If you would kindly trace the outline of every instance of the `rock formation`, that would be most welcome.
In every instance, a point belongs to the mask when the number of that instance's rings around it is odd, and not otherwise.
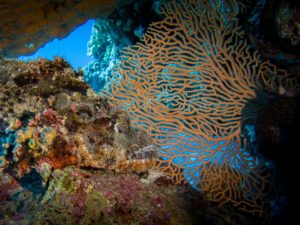
[[[87,0],[83,1],[73,0],[47,0],[43,1],[37,0],[28,1],[20,0],[14,0],[8,1],[4,0],[0,0],[0,49],[2,49],[2,54],[12,57],[31,53],[35,51],[46,43],[55,38],[61,39],[79,25],[83,23],[90,18],[104,18],[116,7],[120,5],[129,3],[131,0]]]

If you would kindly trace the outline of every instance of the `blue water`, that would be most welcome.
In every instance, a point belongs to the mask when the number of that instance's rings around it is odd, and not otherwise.
[[[32,55],[28,56],[20,56],[19,59],[24,61],[33,60],[37,59],[37,58],[41,57],[49,59],[53,59],[53,57],[58,56],[62,57],[68,61],[76,70],[85,66],[93,59],[87,56],[87,43],[91,35],[92,26],[95,20],[88,20],[86,23],[78,27],[71,33],[66,37],[60,40],[57,39],[57,38],[47,44]]]

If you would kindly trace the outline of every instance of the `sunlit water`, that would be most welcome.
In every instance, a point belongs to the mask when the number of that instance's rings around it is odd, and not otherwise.
[[[88,20],[86,23],[78,27],[71,33],[66,37],[60,40],[57,39],[57,38],[47,44],[32,55],[28,56],[20,56],[19,59],[25,61],[38,59],[40,57],[49,59],[53,59],[55,56],[59,56],[65,59],[77,70],[87,65],[93,58],[87,56],[87,43],[91,35],[92,26],[94,22],[93,20]]]

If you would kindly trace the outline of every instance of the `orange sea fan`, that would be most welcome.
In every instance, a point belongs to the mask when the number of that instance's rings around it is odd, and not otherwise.
[[[116,80],[112,84],[110,92],[103,92],[114,104],[122,106],[129,112],[133,124],[149,133],[158,147],[159,163],[159,168],[174,178],[178,182],[187,181],[202,191],[212,200],[221,203],[230,203],[242,210],[261,215],[269,203],[267,197],[271,183],[270,174],[265,172],[267,168],[258,157],[247,149],[247,142],[241,138],[241,129],[242,121],[249,119],[242,116],[242,112],[249,100],[256,98],[257,93],[263,90],[276,92],[284,79],[284,72],[278,70],[268,62],[262,62],[258,53],[250,51],[237,22],[238,7],[234,0],[223,1],[219,0],[178,0],[164,5],[160,12],[166,17],[162,21],[151,24],[141,42],[124,50],[120,63],[116,69]],[[286,85],[293,86],[292,82]]]

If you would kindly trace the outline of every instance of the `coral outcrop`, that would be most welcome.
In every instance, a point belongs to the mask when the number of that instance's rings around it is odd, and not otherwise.
[[[7,75],[1,81],[2,86],[0,91],[1,101],[0,105],[1,111],[1,156],[3,168],[10,168],[16,177],[21,178],[46,162],[53,169],[62,169],[68,166],[86,167],[100,169],[114,169],[132,168],[126,164],[127,158],[136,163],[135,169],[147,169],[146,165],[152,167],[155,154],[147,154],[148,160],[143,160],[143,154],[136,154],[144,148],[153,152],[154,148],[148,146],[152,146],[149,138],[141,132],[131,127],[127,114],[118,108],[113,108],[103,99],[95,95],[82,80],[79,74],[74,71],[70,65],[61,58],[57,58],[53,61],[42,59],[36,62],[24,63],[12,61],[1,61],[1,74]],[[19,68],[11,72],[12,68]]]

